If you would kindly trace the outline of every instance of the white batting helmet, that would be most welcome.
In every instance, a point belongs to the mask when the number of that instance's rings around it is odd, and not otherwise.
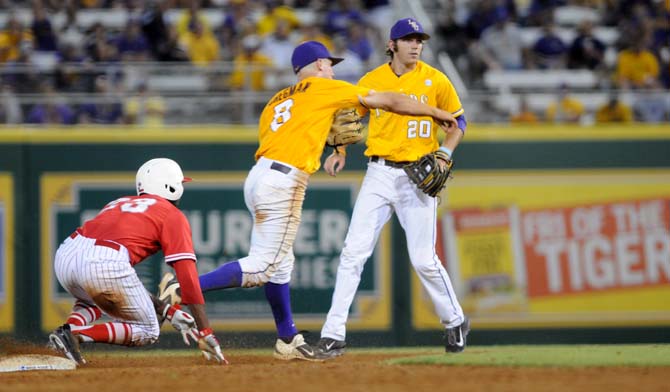
[[[183,176],[180,166],[173,160],[166,158],[156,158],[148,161],[141,166],[138,171],[136,177],[136,187],[138,196],[142,193],[156,195],[172,201],[177,201],[182,197],[184,189],[183,183],[191,181],[191,179]]]

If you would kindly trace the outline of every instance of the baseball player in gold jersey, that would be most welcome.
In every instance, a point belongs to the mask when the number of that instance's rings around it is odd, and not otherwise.
[[[381,230],[394,212],[405,231],[411,263],[435,306],[435,310],[445,328],[446,352],[459,352],[464,349],[469,325],[456,296],[448,275],[435,251],[437,200],[421,191],[411,182],[403,169],[404,165],[440,148],[450,156],[463,137],[466,125],[460,100],[452,84],[443,73],[419,60],[424,41],[430,37],[414,18],[404,18],[396,22],[391,29],[387,52],[391,57],[391,61],[376,68],[362,77],[357,85],[381,91],[393,91],[405,94],[413,99],[448,111],[457,118],[458,129],[449,129],[441,147],[437,139],[439,128],[431,117],[400,115],[377,109],[370,110],[369,130],[365,155],[369,157],[368,168],[355,204],[352,217],[340,259],[331,306],[316,347],[325,357],[334,357],[344,353],[348,313],[359,284],[364,264],[371,255]],[[346,153],[340,148],[327,158],[323,168],[333,176],[344,167]]]
[[[249,256],[223,264],[215,270],[200,276],[201,289],[205,291],[235,287],[249,287],[264,286],[265,294],[274,316],[278,334],[274,355],[278,359],[321,360],[319,352],[306,343],[294,325],[290,302],[289,284],[294,262],[293,245],[300,222],[303,201],[309,177],[320,168],[320,160],[335,111],[344,107],[377,109],[415,116],[426,116],[455,129],[457,123],[451,113],[414,100],[402,94],[389,92],[377,93],[370,88],[333,79],[333,65],[343,60],[332,56],[323,45],[313,40],[297,45],[292,55],[292,64],[298,79],[298,83],[276,93],[265,106],[259,121],[259,147],[255,155],[257,162],[249,173],[244,186],[245,202],[253,217],[253,224]]]

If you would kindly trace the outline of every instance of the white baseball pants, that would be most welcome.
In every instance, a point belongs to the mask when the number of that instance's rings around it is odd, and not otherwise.
[[[138,346],[154,343],[159,337],[159,326],[153,303],[147,291],[131,265],[127,249],[122,245],[109,241],[87,238],[75,232],[60,245],[55,256],[55,273],[60,284],[74,297],[88,304],[97,306],[116,321],[125,322],[131,326],[131,336],[130,345]]]
[[[348,314],[359,284],[364,265],[372,253],[380,233],[383,227],[395,211],[405,232],[410,260],[422,284],[432,301],[441,323],[446,327],[453,327],[463,322],[464,316],[448,275],[435,251],[437,210],[437,200],[423,193],[409,179],[403,169],[386,166],[382,163],[370,162],[355,204],[351,221],[340,258],[331,306],[320,336],[345,341]]]
[[[278,284],[289,283],[294,262],[293,245],[300,222],[303,203],[309,175],[290,165],[261,157],[250,171],[245,182],[244,189],[245,202],[253,217],[253,225],[249,255],[239,260],[240,266],[243,273],[242,287],[261,286],[269,281]]]

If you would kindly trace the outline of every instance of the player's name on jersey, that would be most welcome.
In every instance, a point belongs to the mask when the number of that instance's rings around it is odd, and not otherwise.
[[[301,82],[297,84],[286,88],[277,93],[273,99],[267,105],[271,105],[279,101],[287,98],[297,93],[303,93],[311,86],[311,82]]]

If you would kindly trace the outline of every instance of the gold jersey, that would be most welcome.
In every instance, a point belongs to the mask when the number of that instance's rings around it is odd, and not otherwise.
[[[285,88],[274,95],[264,108],[259,121],[259,139],[260,145],[255,155],[256,159],[263,157],[284,162],[310,174],[318,171],[326,139],[330,129],[335,111],[341,108],[349,107],[364,108],[358,98],[368,95],[370,89],[342,81],[316,77],[308,77],[295,85]]]
[[[384,111],[380,109],[372,109],[370,113],[369,128],[365,156],[378,156],[393,161],[415,161],[420,157],[439,148],[437,136],[441,129],[438,124],[433,121],[432,117],[406,116]],[[376,91],[387,91],[401,93],[421,102],[451,112],[456,118],[464,113],[460,100],[451,82],[443,73],[419,60],[415,69],[399,77],[395,75],[389,63],[384,64],[369,72],[360,79],[358,85],[370,88]]]

